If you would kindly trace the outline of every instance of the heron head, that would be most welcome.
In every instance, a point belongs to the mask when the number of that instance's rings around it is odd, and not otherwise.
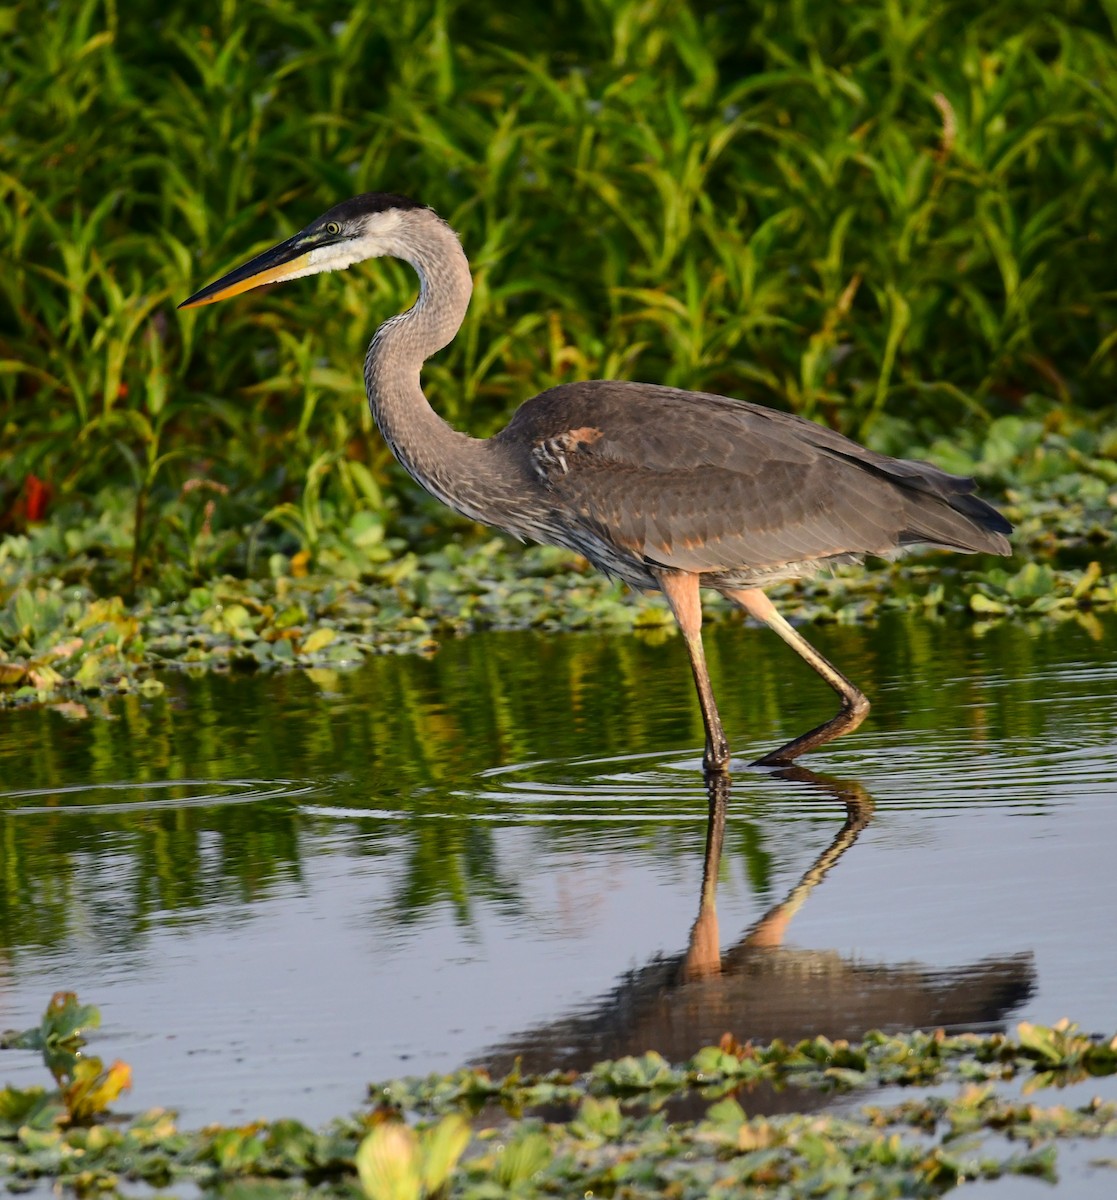
[[[389,255],[404,257],[406,227],[416,214],[431,212],[426,207],[404,196],[388,193],[366,193],[336,205],[292,237],[263,252],[199,291],[177,306],[181,309],[194,308],[229,298],[255,287],[327,271],[342,269],[369,258]]]

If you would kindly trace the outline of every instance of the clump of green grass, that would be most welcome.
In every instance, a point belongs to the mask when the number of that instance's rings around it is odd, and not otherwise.
[[[231,0],[206,8],[79,0],[40,12],[28,4],[3,10],[0,65],[7,90],[0,132],[0,428],[4,443],[0,511],[9,509],[28,474],[50,483],[63,523],[97,510],[105,487],[125,495],[131,541],[114,586],[134,591],[154,581],[175,592],[219,569],[260,570],[250,551],[261,538],[314,559],[360,510],[413,535],[445,536],[443,518],[405,483],[369,426],[358,366],[373,325],[409,302],[414,281],[397,263],[296,284],[195,315],[172,306],[206,280],[350,193],[379,188],[408,191],[436,207],[459,228],[475,268],[476,296],[462,334],[428,371],[428,391],[447,418],[487,434],[524,398],[561,380],[617,375],[720,391],[793,409],[879,441],[903,428],[902,445],[1006,413],[1106,407],[1114,394],[1117,305],[1112,288],[1117,122],[1106,82],[1117,74],[1117,41],[1104,8],[1079,0],[1052,7],[1011,3],[752,3],[718,11],[660,0],[564,0],[531,15],[455,2]]]

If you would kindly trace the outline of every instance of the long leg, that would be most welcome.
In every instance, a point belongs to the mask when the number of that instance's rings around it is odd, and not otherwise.
[[[692,573],[665,569],[653,569],[683,635],[689,655],[705,728],[705,750],[703,764],[707,771],[725,772],[729,762],[729,749],[718,712],[710,681],[701,638],[702,615],[700,601],[698,576]]]
[[[812,667],[841,697],[841,708],[834,717],[755,761],[753,765],[780,766],[793,762],[797,757],[857,728],[869,712],[870,704],[864,694],[802,637],[777,611],[767,596],[758,589],[726,589],[725,595],[770,628]]]

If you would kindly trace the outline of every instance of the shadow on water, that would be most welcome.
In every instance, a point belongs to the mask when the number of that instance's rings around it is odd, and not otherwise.
[[[490,635],[448,642],[433,659],[379,656],[358,670],[229,677],[168,675],[165,697],[113,700],[106,717],[76,722],[48,709],[6,712],[0,726],[0,1027],[29,1027],[54,989],[74,989],[105,1013],[95,1053],[133,1064],[135,1108],[173,1104],[189,1124],[288,1115],[317,1122],[361,1101],[367,1082],[522,1055],[532,1067],[571,1066],[652,1048],[679,1060],[729,1031],[739,1039],[860,1036],[869,1028],[986,1028],[1019,1018],[1049,1023],[1063,1016],[1110,1033],[1115,1021],[1109,965],[1117,954],[1117,877],[1111,862],[1117,827],[1117,670],[1110,653],[1117,622],[975,628],[891,617],[873,628],[820,627],[811,637],[875,698],[869,723],[810,762],[845,783],[804,772],[736,772],[729,798],[707,795],[700,771],[702,728],[681,642],[656,636]],[[712,629],[708,654],[727,729],[741,762],[826,715],[833,703],[766,633],[729,623]],[[3,1055],[3,1081],[39,1083],[39,1065]]]
[[[869,963],[829,950],[802,950],[784,945],[791,920],[873,820],[874,804],[861,784],[821,776],[798,766],[772,771],[771,776],[818,792],[818,802],[844,805],[846,821],[789,890],[724,951],[718,922],[717,893],[732,786],[727,777],[708,777],[709,815],[698,912],[684,952],[656,958],[644,967],[626,973],[616,987],[576,1013],[520,1033],[477,1059],[497,1077],[519,1065],[529,1073],[554,1069],[588,1070],[595,1062],[657,1050],[670,1061],[686,1061],[699,1046],[716,1044],[724,1034],[742,1031],[763,1043],[778,1038],[794,1042],[823,1030],[832,1038],[856,1039],[869,1030],[895,1031],[943,1027],[952,1031],[989,1031],[1003,1028],[1004,1018],[1032,994],[1035,975],[1033,956],[1027,952],[944,969],[911,962],[892,964]],[[749,1098],[751,1112],[771,1112],[826,1105],[827,1098],[765,1089]]]

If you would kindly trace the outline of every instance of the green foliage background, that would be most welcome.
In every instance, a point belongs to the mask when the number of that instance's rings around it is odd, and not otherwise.
[[[324,539],[368,537],[368,522],[437,535],[444,518],[405,482],[372,432],[359,378],[363,348],[377,322],[410,302],[414,281],[402,265],[384,262],[186,314],[173,305],[208,280],[358,190],[404,190],[437,208],[459,229],[475,269],[476,295],[462,335],[428,368],[427,388],[440,412],[480,435],[495,430],[520,400],[561,380],[618,375],[724,392],[795,410],[907,454],[942,433],[1020,411],[1048,420],[1112,404],[1117,334],[1117,46],[1113,0],[1063,0],[1063,4],[921,0],[755,0],[717,5],[676,0],[559,0],[544,6],[475,5],[459,0],[207,0],[184,7],[141,0],[63,0],[48,9],[28,1],[0,8],[0,439],[0,508],[19,527],[18,491],[29,472],[53,486],[58,526],[105,525],[93,538],[139,582],[175,587],[220,568],[251,569],[244,530],[268,516],[257,535],[319,558]]]

